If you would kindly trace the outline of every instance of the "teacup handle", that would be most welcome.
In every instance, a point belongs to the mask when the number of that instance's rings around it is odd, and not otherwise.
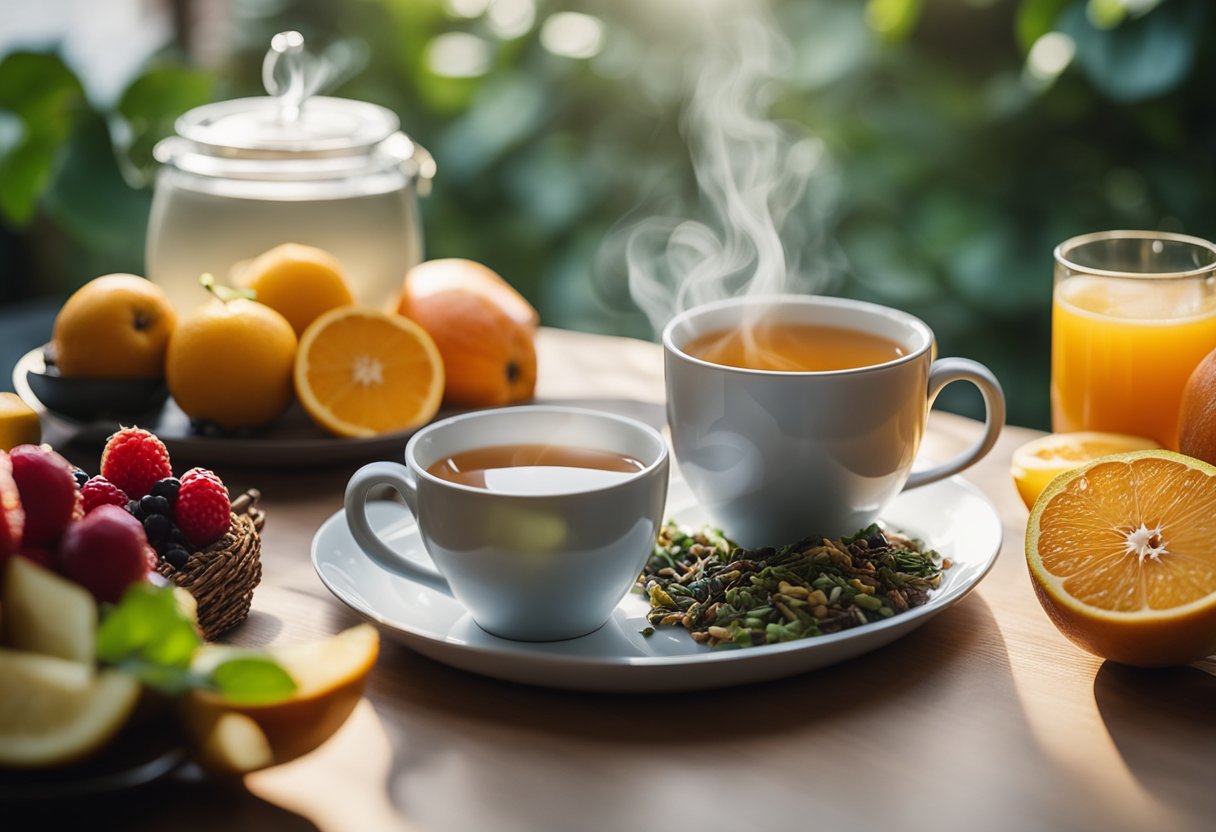
[[[953,459],[925,470],[912,472],[903,488],[910,489],[937,481],[966,469],[987,454],[996,444],[1005,421],[1005,399],[1000,383],[992,372],[982,364],[966,358],[950,357],[934,361],[930,369],[928,384],[928,407],[932,407],[933,402],[945,386],[956,381],[969,381],[979,389],[985,403],[985,432],[976,443]]]
[[[413,473],[402,464],[382,461],[365,465],[352,476],[346,488],[344,502],[346,519],[353,537],[363,551],[381,567],[450,595],[450,589],[446,580],[436,569],[405,559],[383,542],[375,532],[368,519],[366,510],[369,493],[374,488],[384,485],[390,486],[400,493],[410,511],[417,520],[418,514],[417,485]]]

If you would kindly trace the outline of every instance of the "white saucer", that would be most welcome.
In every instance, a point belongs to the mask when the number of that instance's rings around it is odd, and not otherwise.
[[[601,630],[581,638],[561,642],[530,643],[505,640],[483,632],[451,597],[383,569],[363,555],[350,534],[342,510],[327,520],[313,537],[312,560],[320,579],[332,593],[356,612],[378,625],[383,634],[433,659],[452,666],[496,678],[554,688],[612,692],[646,692],[702,689],[763,681],[821,668],[872,651],[906,634],[965,597],[990,570],[999,552],[1003,529],[994,505],[968,482],[956,477],[901,494],[881,517],[885,526],[921,539],[953,562],[928,604],[885,620],[827,636],[737,650],[715,651],[695,643],[683,629],[664,626],[648,637],[642,635],[649,603],[636,591],[630,591]],[[399,502],[381,501],[368,504],[369,520],[388,544],[409,558],[429,562],[410,512]],[[667,515],[690,526],[705,520],[685,483],[676,475],[670,485]]]

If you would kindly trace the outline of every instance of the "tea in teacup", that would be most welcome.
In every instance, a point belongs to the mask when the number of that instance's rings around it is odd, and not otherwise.
[[[757,547],[798,540],[808,535],[841,536],[872,523],[903,488],[925,484],[961,471],[984,455],[996,443],[1004,418],[1003,394],[995,377],[983,366],[962,358],[935,359],[933,332],[921,321],[901,311],[860,301],[814,296],[743,296],[697,307],[677,315],[664,330],[667,408],[673,448],[686,482],[714,521],[739,545]],[[964,379],[978,386],[988,411],[983,439],[958,456],[933,467],[911,472],[933,400],[946,384]],[[748,340],[769,353],[747,352]]]
[[[634,583],[654,549],[666,499],[669,465],[666,441],[655,428],[619,415],[552,405],[477,410],[435,422],[415,433],[405,447],[404,465],[385,461],[368,463],[349,480],[345,501],[347,522],[360,549],[385,570],[454,597],[483,629],[500,637],[534,641],[580,637],[602,626]],[[368,494],[385,484],[397,490],[416,519],[418,532],[433,565],[406,556],[399,547],[401,529],[375,528],[368,512]]]
[[[683,346],[684,353],[711,363],[753,370],[796,372],[825,372],[846,370],[882,364],[908,354],[908,350],[898,342],[871,332],[827,325],[786,322],[761,321],[750,325],[714,330],[694,338]]]
[[[646,468],[645,463],[625,453],[591,448],[548,444],[512,444],[483,447],[461,451],[442,458],[427,467],[427,472],[448,481],[504,494],[559,494],[602,488],[622,482]]]

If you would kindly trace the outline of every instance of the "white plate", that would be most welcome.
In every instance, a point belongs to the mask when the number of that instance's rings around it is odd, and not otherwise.
[[[763,681],[821,668],[871,651],[907,634],[966,596],[992,568],[1002,543],[1002,525],[993,504],[968,482],[956,477],[901,494],[882,516],[883,525],[921,539],[953,562],[927,604],[892,618],[822,637],[736,650],[714,651],[693,642],[686,630],[664,626],[648,637],[641,635],[649,605],[639,592],[630,591],[601,630],[574,640],[530,644],[502,639],[482,631],[451,597],[383,569],[362,554],[350,534],[342,510],[327,520],[314,536],[311,553],[314,566],[326,588],[355,611],[376,624],[386,636],[442,663],[488,676],[547,687],[612,692],[642,692],[702,689]],[[368,519],[389,545],[410,559],[429,562],[408,509],[395,501],[370,502]],[[695,526],[705,519],[684,482],[676,476],[671,482],[667,513],[682,523]]]
[[[172,456],[181,456],[215,465],[251,466],[271,466],[281,468],[301,468],[378,458],[399,454],[413,430],[362,438],[337,438],[318,427],[296,403],[272,425],[247,437],[214,437],[199,435],[191,430],[190,420],[171,398],[141,426],[159,435]],[[68,437],[82,441],[101,443],[120,427],[116,421],[82,421],[48,409],[33,392],[27,379],[28,372],[46,372],[42,347],[24,354],[14,367],[12,381],[16,392],[46,423]]]

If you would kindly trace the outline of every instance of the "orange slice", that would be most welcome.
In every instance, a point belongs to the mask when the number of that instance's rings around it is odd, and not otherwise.
[[[438,409],[444,390],[444,365],[432,338],[416,323],[400,316],[370,309],[347,306],[322,314],[306,329],[300,340],[294,371],[296,392],[304,408],[317,423],[336,435],[352,437],[369,436],[409,429],[428,422]]]
[[[361,698],[365,682],[379,654],[379,635],[373,627],[364,623],[319,641],[269,648],[269,653],[298,685],[296,691],[284,700],[257,704],[244,704],[226,700],[214,692],[194,691],[185,703],[187,722],[200,738],[205,761],[215,763],[215,770],[246,771],[271,763],[259,749],[268,745],[274,764],[284,763],[316,748],[342,726]],[[238,653],[238,649],[222,645],[208,645],[200,650],[194,665],[198,669]],[[223,716],[239,713],[253,723],[228,720],[224,726]]]
[[[1144,666],[1183,664],[1216,652],[1216,466],[1163,449],[1110,455],[1056,477],[1034,504],[1027,529],[1026,554],[1035,592],[1050,618],[1068,638],[1092,653],[1121,663]]]
[[[1012,457],[1011,474],[1020,496],[1028,509],[1032,507],[1039,495],[1052,479],[1059,474],[1105,455],[1161,447],[1158,443],[1151,439],[1114,433],[1094,432],[1052,433],[1029,442],[1015,449]]]

